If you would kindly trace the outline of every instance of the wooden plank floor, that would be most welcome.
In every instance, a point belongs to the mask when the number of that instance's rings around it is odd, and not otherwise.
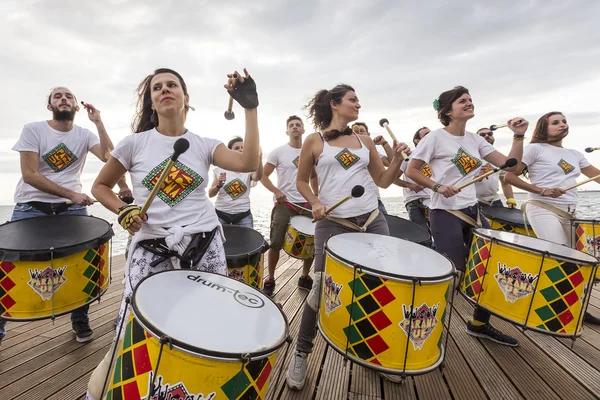
[[[283,255],[276,271],[277,285],[274,300],[281,304],[290,322],[290,332],[294,340],[292,345],[284,347],[272,373],[267,399],[310,400],[326,400],[349,399],[353,400],[456,399],[600,399],[600,327],[586,325],[583,335],[572,345],[571,341],[529,331],[524,333],[509,323],[493,318],[495,326],[519,339],[521,347],[511,348],[471,337],[465,333],[465,324],[472,312],[472,306],[460,296],[455,296],[446,360],[446,367],[443,371],[437,370],[425,375],[409,378],[402,384],[394,384],[383,379],[375,372],[349,362],[327,345],[321,336],[317,335],[314,350],[309,359],[309,371],[304,389],[299,392],[290,391],[285,384],[285,375],[298,330],[306,293],[297,289],[297,280],[300,275],[301,262]],[[113,260],[113,278],[110,288],[100,303],[94,303],[90,310],[90,319],[96,338],[88,344],[79,344],[74,339],[68,315],[58,318],[54,322],[46,321],[7,323],[8,333],[0,349],[0,399],[55,400],[83,399],[90,374],[106,353],[113,336],[113,322],[120,304],[124,266],[124,256],[116,256]],[[590,310],[593,314],[600,315],[600,290],[593,289]]]

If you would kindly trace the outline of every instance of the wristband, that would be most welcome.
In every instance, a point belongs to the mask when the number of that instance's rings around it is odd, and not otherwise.
[[[438,183],[437,183],[433,186],[432,190],[437,193],[439,189],[442,185]]]
[[[506,202],[508,203],[506,204],[510,204],[517,205],[517,203],[515,199],[513,198],[508,198]]]
[[[514,135],[513,138],[513,140],[519,141],[523,141],[525,137],[525,135]]]
[[[382,147],[388,144],[388,142],[383,142],[379,144],[382,146]]]
[[[540,194],[542,197],[546,189],[542,189],[542,190]]]
[[[221,188],[225,185],[222,183],[215,186],[220,189]]]
[[[123,228],[127,230],[132,225],[134,221],[133,217],[140,214],[141,209],[138,205],[130,204],[121,207],[118,211],[118,222]]]

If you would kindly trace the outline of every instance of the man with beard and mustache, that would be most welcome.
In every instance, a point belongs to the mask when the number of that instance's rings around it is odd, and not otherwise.
[[[274,194],[275,205],[271,214],[270,237],[270,248],[268,252],[268,277],[264,282],[263,292],[268,296],[272,296],[275,288],[275,281],[274,277],[275,269],[279,259],[289,221],[292,216],[301,215],[312,218],[312,213],[302,208],[307,208],[311,206],[298,191],[296,187],[296,182],[300,152],[302,145],[302,136],[305,132],[303,122],[298,116],[292,115],[286,121],[286,133],[289,137],[288,143],[273,150],[269,155],[263,169],[263,175],[261,182],[266,188]],[[299,289],[310,291],[313,283],[309,273],[312,264],[313,258],[303,260],[303,271],[298,283]],[[314,192],[318,193],[316,173],[313,171],[311,182]],[[277,173],[277,186],[273,185],[269,177],[275,169]]]
[[[88,151],[105,163],[109,153],[114,147],[101,120],[100,111],[90,104],[84,104],[89,118],[96,126],[98,131],[98,137],[90,131],[74,124],[74,117],[79,108],[76,97],[67,88],[59,87],[51,91],[48,100],[47,109],[52,112],[52,120],[29,123],[24,126],[19,140],[12,149],[20,153],[20,161],[22,177],[17,185],[14,197],[16,205],[12,215],[11,221],[43,216],[63,214],[88,215],[86,206],[93,204],[93,199],[81,192],[82,187],[80,179]],[[74,310],[71,314],[72,328],[76,336],[76,340],[81,343],[92,341],[93,332],[89,324],[88,314],[89,304]],[[118,184],[121,196],[132,196],[123,176]],[[5,334],[6,320],[0,319],[0,344]]]

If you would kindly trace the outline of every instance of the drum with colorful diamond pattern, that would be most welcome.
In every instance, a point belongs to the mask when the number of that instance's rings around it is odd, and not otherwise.
[[[132,296],[131,311],[120,341],[105,390],[105,400],[204,399],[252,400],[265,399],[271,373],[280,349],[288,339],[288,321],[279,307],[265,295],[241,282],[221,275],[191,270],[171,270],[148,276],[139,283]]]
[[[574,248],[585,253],[590,254],[597,258],[600,258],[600,221],[592,220],[572,220],[573,230],[572,228],[573,238],[572,242]],[[596,274],[596,280],[600,280],[600,268],[598,268]]]
[[[492,313],[521,327],[552,335],[574,337],[580,335],[584,312],[588,305],[592,280],[597,268],[598,262],[596,258],[582,252],[544,240],[507,232],[496,231],[487,229],[475,229],[464,278],[461,287],[461,292],[467,299]]]
[[[223,225],[223,228],[226,241],[224,247],[227,264],[228,276],[243,282],[259,290],[262,288],[263,278],[264,253],[268,250],[269,247],[263,236],[257,231],[248,227],[236,225]]]
[[[335,349],[361,365],[387,373],[414,375],[428,372],[440,365],[444,358],[444,326],[455,269],[448,259],[434,251],[419,244],[393,237],[368,233],[345,233],[334,236],[327,240],[325,247],[326,254],[325,267],[322,283],[318,326],[326,341]]]
[[[97,299],[108,289],[110,277],[110,241],[114,233],[109,223],[102,219],[89,216],[63,214],[25,219],[0,225],[0,316],[6,320],[20,321],[44,319],[69,313]]]
[[[290,219],[284,241],[283,250],[289,255],[294,258],[301,259],[309,259],[313,257],[314,253],[314,233],[315,225],[310,218],[303,216],[293,216]]]

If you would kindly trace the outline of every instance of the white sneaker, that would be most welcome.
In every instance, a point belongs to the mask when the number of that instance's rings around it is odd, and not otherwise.
[[[291,360],[288,369],[286,378],[287,384],[290,389],[298,391],[302,389],[305,383],[306,376],[307,372],[307,360],[308,354],[302,352],[296,351]]]
[[[402,376],[398,375],[393,375],[389,374],[379,373],[380,376],[389,381],[393,383],[399,384],[403,382],[404,380],[404,378]]]

